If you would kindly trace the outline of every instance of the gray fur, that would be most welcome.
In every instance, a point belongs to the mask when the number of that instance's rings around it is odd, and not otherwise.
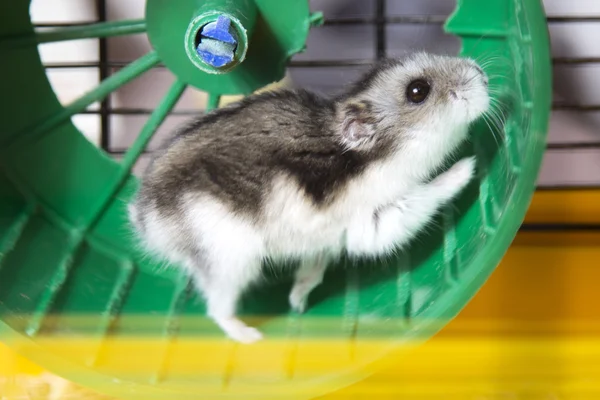
[[[326,99],[304,90],[283,90],[250,96],[238,103],[212,112],[190,123],[173,136],[155,156],[143,178],[143,185],[138,195],[138,204],[142,206],[151,202],[166,214],[174,213],[183,192],[206,192],[227,204],[235,211],[245,213],[255,217],[260,214],[263,197],[274,176],[284,173],[295,179],[316,205],[328,204],[342,190],[345,183],[364,169],[367,164],[386,156],[391,145],[389,137],[382,135],[377,138],[377,145],[369,151],[347,150],[339,139],[340,115],[349,115],[366,123],[375,125],[379,122],[368,101],[338,100]]]
[[[260,212],[264,194],[276,174],[286,173],[300,184],[316,205],[327,202],[344,183],[354,175],[359,173],[375,154],[354,151],[346,152],[337,139],[335,125],[335,104],[305,91],[280,91],[252,96],[236,105],[213,112],[186,127],[171,141],[170,145],[153,163],[146,176],[140,196],[154,198],[159,209],[169,209],[177,204],[182,192],[206,192],[230,206],[235,211],[257,216]]]

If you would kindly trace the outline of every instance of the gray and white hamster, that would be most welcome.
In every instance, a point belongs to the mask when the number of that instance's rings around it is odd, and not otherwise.
[[[244,291],[261,277],[261,264],[265,259],[300,261],[288,302],[295,311],[304,312],[309,294],[322,280],[326,266],[344,252],[350,256],[377,256],[384,255],[405,244],[430,222],[437,210],[456,196],[471,181],[475,167],[475,158],[465,158],[432,180],[431,176],[467,137],[469,125],[489,108],[488,77],[472,59],[415,53],[400,59],[381,62],[340,96],[330,99],[302,90],[282,90],[252,95],[237,103],[208,113],[179,130],[155,156],[143,177],[140,189],[129,207],[130,218],[137,234],[148,251],[187,271],[207,301],[207,313],[231,339],[249,344],[262,338],[261,332],[236,318],[237,304]]]

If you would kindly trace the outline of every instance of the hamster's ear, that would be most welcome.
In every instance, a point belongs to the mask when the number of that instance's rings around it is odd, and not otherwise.
[[[376,120],[373,114],[371,104],[365,101],[358,102],[352,101],[341,103],[340,115],[338,120],[340,124],[340,131],[343,143],[350,149],[363,145],[369,142],[375,134],[375,126]]]

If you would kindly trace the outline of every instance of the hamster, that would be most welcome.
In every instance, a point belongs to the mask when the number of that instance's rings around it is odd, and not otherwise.
[[[262,332],[236,318],[236,309],[242,294],[261,278],[261,265],[265,259],[298,261],[289,300],[292,310],[304,312],[310,292],[321,283],[327,266],[343,254],[353,257],[374,257],[387,254],[404,245],[429,223],[436,212],[455,197],[473,178],[476,163],[474,158],[464,158],[436,177],[431,176],[468,136],[468,126],[489,109],[488,77],[473,59],[415,53],[400,59],[382,61],[339,96],[325,98],[305,90],[281,90],[252,95],[238,102],[213,111],[180,128],[155,155],[143,176],[139,190],[129,206],[130,221],[141,242],[148,251],[176,266],[185,269],[207,302],[207,314],[232,340],[250,344],[262,338]]]

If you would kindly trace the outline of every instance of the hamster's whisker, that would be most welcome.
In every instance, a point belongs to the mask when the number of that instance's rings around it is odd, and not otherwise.
[[[502,116],[506,119],[507,119],[508,115],[507,115],[510,109],[509,104],[507,104],[504,100],[503,102],[500,98],[492,97],[491,96],[490,101],[491,108],[494,108],[502,112]],[[497,94],[499,95],[503,95],[505,94],[510,96],[511,100],[516,100],[516,97],[514,93],[506,92],[501,92]]]
[[[492,114],[503,127],[503,125],[507,118],[503,111],[504,110],[499,109],[501,108],[497,106],[495,107],[490,107],[490,110],[489,110]]]
[[[482,34],[479,38],[475,44],[472,48],[471,50],[473,53],[482,42],[482,40],[490,36],[489,34]]]
[[[489,109],[486,114],[491,120],[491,121],[498,130],[502,132],[503,130],[504,123],[507,119],[505,115],[499,107],[499,103],[492,103]]]
[[[506,166],[510,165],[509,160],[508,152],[502,150],[503,146],[500,144],[505,142],[503,124],[496,110],[492,108],[489,112],[484,114],[484,120],[488,126],[490,130],[498,148],[498,153],[502,154],[504,159],[502,164]],[[502,173],[504,174],[506,179],[508,180],[510,176],[510,172],[507,166]]]
[[[503,56],[496,55],[494,56],[490,56],[486,58],[486,59],[482,61],[482,64],[485,64],[487,68],[488,67],[493,64],[495,67],[502,66],[503,63],[505,67],[512,68],[514,71],[515,67],[513,64],[511,59]]]
[[[480,61],[477,62],[479,63],[481,68],[485,70],[487,68],[491,66],[491,65],[498,66],[499,62],[499,61],[506,62],[507,67],[510,63],[510,59],[496,55],[489,55],[491,56],[484,55]]]
[[[500,143],[496,135],[494,128],[492,128],[488,119],[488,116],[485,114],[483,114],[483,120],[488,127],[489,130],[495,142],[498,147],[500,146]]]
[[[484,58],[479,61],[480,67],[483,69],[487,68],[495,63],[495,60],[499,57],[486,57],[488,58]]]
[[[490,112],[485,116],[488,117],[488,121],[491,123],[498,133],[503,132],[503,128],[502,130],[503,125],[501,121],[502,121],[499,117],[495,112],[495,111],[490,110]]]
[[[505,105],[505,104],[503,101],[496,97],[491,97],[490,99],[490,103],[491,107],[497,107],[499,108]],[[504,93],[500,92],[497,92],[499,93],[493,93],[500,95]]]

